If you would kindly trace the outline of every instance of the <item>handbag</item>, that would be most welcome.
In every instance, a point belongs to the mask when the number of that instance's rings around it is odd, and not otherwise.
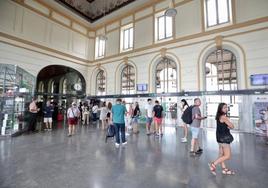
[[[232,143],[234,139],[233,137],[230,133],[228,134],[227,134],[221,137],[219,140],[221,143],[228,143],[228,144]]]

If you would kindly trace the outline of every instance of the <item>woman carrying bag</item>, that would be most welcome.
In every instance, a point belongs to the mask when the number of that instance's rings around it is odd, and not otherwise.
[[[139,117],[141,113],[140,110],[138,102],[135,103],[135,108],[133,114],[132,120],[133,126],[133,132],[134,134],[138,134],[139,133],[138,124]]]
[[[222,169],[222,174],[227,175],[233,175],[236,173],[235,172],[227,168],[225,162],[231,158],[231,149],[230,145],[233,141],[233,137],[230,132],[230,129],[234,129],[234,125],[230,122],[230,119],[226,116],[228,111],[227,104],[225,103],[219,103],[218,108],[216,116],[217,125],[216,134],[216,138],[219,145],[219,156],[215,161],[208,164],[211,172],[214,175],[216,175],[216,168],[218,164],[220,164]]]

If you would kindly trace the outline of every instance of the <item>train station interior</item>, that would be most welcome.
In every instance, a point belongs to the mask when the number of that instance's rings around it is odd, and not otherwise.
[[[268,7],[268,0],[0,0],[0,188],[115,188],[119,187],[136,188],[266,188],[268,184]],[[233,139],[228,143],[218,141],[220,123],[225,123]],[[116,109],[117,105],[124,106],[124,127],[117,130]],[[182,100],[187,102],[191,110],[192,123],[185,123],[184,116],[186,112]],[[74,116],[73,107],[77,108],[79,116],[74,124],[74,133],[70,135],[70,119]],[[51,129],[45,124],[47,105],[51,111]],[[226,114],[221,108],[221,118],[217,120],[220,104],[224,104],[227,108]],[[157,114],[157,100],[161,106],[161,123]],[[110,127],[115,127],[114,135],[106,139],[107,135],[112,133]],[[198,143],[199,149],[193,151],[194,139]],[[152,105],[152,118],[149,112],[149,105]],[[200,110],[196,117],[194,108]],[[226,161],[217,163],[220,157]],[[198,127],[198,138],[194,136]],[[117,135],[121,144],[117,145]],[[198,126],[193,124],[198,120]],[[164,129],[159,129],[160,123]]]

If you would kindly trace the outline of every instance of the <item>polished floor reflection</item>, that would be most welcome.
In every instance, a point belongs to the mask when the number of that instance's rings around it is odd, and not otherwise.
[[[154,138],[153,136],[147,137],[143,128],[139,135],[132,135],[128,137],[128,145],[124,148],[115,149],[114,142],[110,139],[107,144],[104,141],[105,133],[92,125],[89,127],[79,127],[76,135],[69,138],[67,136],[67,130],[63,128],[55,131],[22,136],[8,139],[0,139],[0,188],[61,188],[116,188],[120,187],[131,188],[204,188],[214,188],[218,187],[235,188],[266,188],[268,184],[268,147],[263,138],[248,134],[240,134],[234,133],[235,141],[232,145],[233,159],[227,164],[238,172],[236,175],[227,177],[220,174],[216,177],[210,174],[207,163],[216,157],[218,150],[214,130],[202,131],[202,145],[204,149],[204,153],[199,157],[189,157],[189,151],[190,143],[186,144],[180,143],[180,138],[182,134],[181,128],[176,131],[174,127],[166,127],[164,137],[161,139]]]

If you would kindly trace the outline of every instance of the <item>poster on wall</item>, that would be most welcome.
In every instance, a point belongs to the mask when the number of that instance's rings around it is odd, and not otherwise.
[[[268,102],[255,102],[254,105],[253,114],[255,129],[255,133],[258,135],[264,136],[266,135],[267,127],[265,123],[265,113],[268,113]]]

